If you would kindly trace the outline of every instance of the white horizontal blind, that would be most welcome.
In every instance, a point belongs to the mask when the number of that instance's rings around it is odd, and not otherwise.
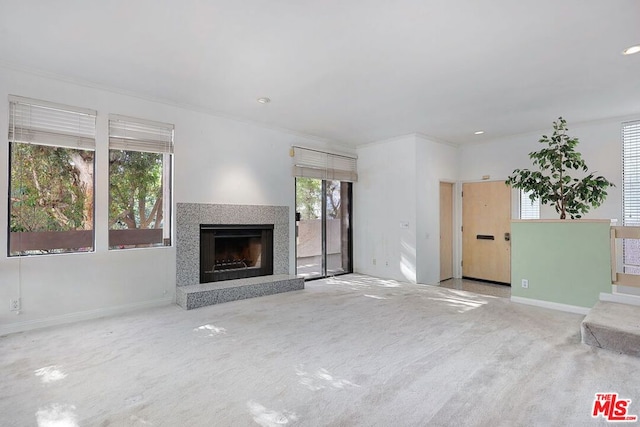
[[[156,153],[173,153],[174,125],[134,118],[116,115],[109,115],[109,148],[119,150],[151,152]]]
[[[640,226],[640,121],[622,123],[622,129],[623,151],[623,225],[632,226]]]
[[[14,96],[10,96],[9,141],[61,147],[95,150],[96,116],[96,111],[67,106],[53,103]]]
[[[293,157],[293,175],[297,177],[304,177],[331,180],[335,180],[351,182],[356,182],[358,178],[357,173],[357,161],[355,157],[334,154],[312,149],[295,146],[292,147]]]
[[[540,200],[536,197],[534,201],[530,199],[531,192],[527,192],[521,189],[520,194],[520,219],[540,219]]]

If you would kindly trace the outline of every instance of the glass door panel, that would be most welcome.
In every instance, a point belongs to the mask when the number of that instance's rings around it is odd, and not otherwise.
[[[296,178],[296,242],[297,246],[296,257],[296,274],[303,276],[305,279],[323,277],[324,273],[323,263],[322,214],[322,196],[323,181],[319,179],[307,178]]]
[[[327,275],[343,274],[346,270],[343,265],[343,254],[348,253],[344,248],[343,229],[342,221],[345,216],[342,192],[343,187],[340,181],[325,181],[326,223],[326,259]]]

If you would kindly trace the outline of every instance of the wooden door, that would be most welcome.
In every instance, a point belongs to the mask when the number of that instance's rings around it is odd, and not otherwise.
[[[511,189],[502,181],[489,182],[465,183],[463,187],[462,209],[463,213],[463,227],[462,231],[463,241],[463,276],[466,277],[506,283],[511,283],[510,270],[510,232],[511,210]]]
[[[453,183],[440,182],[440,282],[453,277]]]

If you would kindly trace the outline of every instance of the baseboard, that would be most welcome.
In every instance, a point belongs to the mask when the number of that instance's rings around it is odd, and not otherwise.
[[[171,297],[137,303],[73,313],[39,319],[17,322],[7,325],[0,326],[0,336],[42,328],[76,322],[123,314],[139,310],[163,306],[171,304],[175,302],[173,297]]]
[[[569,305],[565,304],[533,299],[514,296],[511,296],[511,301],[518,303],[535,306],[561,311],[577,314],[587,315],[590,309],[591,308]]]
[[[640,297],[638,296],[622,294],[619,293],[615,294],[604,293],[600,293],[600,301],[611,302],[632,305],[636,306],[640,306]]]

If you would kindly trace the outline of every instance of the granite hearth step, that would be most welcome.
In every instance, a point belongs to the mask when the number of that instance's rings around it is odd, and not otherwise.
[[[263,276],[184,286],[178,286],[176,289],[176,300],[178,305],[187,310],[221,303],[291,291],[304,289],[304,280],[301,276],[289,275],[272,275],[268,276]]]
[[[589,345],[614,351],[638,357],[640,357],[640,306],[630,305],[603,301],[599,301],[590,311],[581,324],[582,342]]]

